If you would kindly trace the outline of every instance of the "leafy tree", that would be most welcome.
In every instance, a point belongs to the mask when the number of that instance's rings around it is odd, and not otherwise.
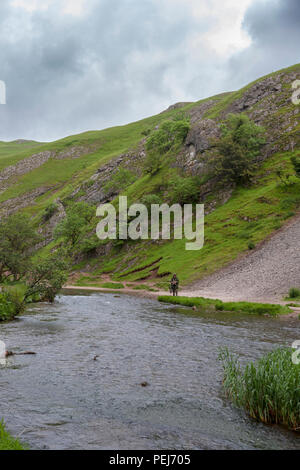
[[[256,159],[260,152],[262,147],[265,143],[263,136],[264,129],[250,120],[249,117],[243,114],[238,115],[230,114],[221,129],[222,132],[221,139],[215,143],[219,153],[219,157],[217,160],[216,171],[218,176],[223,180],[237,184],[245,184],[250,182],[256,168]]]
[[[145,161],[144,168],[145,173],[153,175],[159,171],[163,164],[163,158],[166,153],[177,146],[180,146],[184,141],[190,128],[190,124],[188,118],[180,119],[166,121],[161,124],[160,128],[151,134],[146,143],[147,157]]]
[[[38,296],[43,301],[53,302],[57,293],[60,291],[67,279],[67,273],[68,265],[63,253],[57,253],[57,254],[46,259],[37,259],[32,265],[29,273],[28,273],[26,281],[27,289],[24,298],[26,302],[27,298]]]
[[[167,152],[176,144],[182,144],[187,135],[190,128],[190,124],[188,120],[174,120],[172,121],[167,121],[163,122],[158,130],[157,130],[148,138],[146,146],[147,151],[154,151],[163,154]]]
[[[291,161],[293,165],[295,173],[298,178],[300,178],[300,155],[295,156],[291,157]]]
[[[18,280],[22,278],[27,271],[30,261],[30,257],[35,245],[39,241],[39,237],[37,234],[33,224],[29,217],[23,214],[15,214],[1,221],[0,228],[0,275],[1,279],[13,276],[14,280]]]
[[[67,243],[70,243],[71,247],[74,247],[81,237],[87,230],[92,219],[95,214],[95,208],[83,202],[79,202],[72,205],[68,208],[66,212],[66,216],[57,226],[54,234],[56,239],[61,237],[67,241]]]

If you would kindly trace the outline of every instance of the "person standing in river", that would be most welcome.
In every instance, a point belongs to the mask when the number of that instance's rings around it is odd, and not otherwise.
[[[179,282],[179,280],[176,274],[174,274],[170,282],[170,292],[173,293],[173,296],[178,296]]]

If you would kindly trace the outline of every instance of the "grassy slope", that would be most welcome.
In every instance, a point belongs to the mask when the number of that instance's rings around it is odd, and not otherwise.
[[[256,244],[263,240],[294,214],[300,202],[300,182],[286,189],[279,187],[275,172],[278,167],[290,171],[290,153],[280,153],[265,162],[258,172],[256,184],[249,188],[236,190],[231,199],[205,218],[205,247],[199,252],[185,251],[185,240],[155,243],[151,242],[130,242],[125,250],[116,250],[105,258],[89,260],[89,264],[92,268],[93,284],[103,272],[111,273],[116,281],[132,281],[145,278],[153,269],[157,268],[158,277],[170,272],[179,272],[184,284],[208,274],[225,265],[247,250],[250,241]],[[18,178],[15,184],[0,195],[0,202],[26,193],[42,186],[47,186],[50,190],[36,200],[35,204],[25,209],[29,214],[38,215],[51,202],[58,197],[66,197],[101,166],[122,153],[137,146],[142,137],[141,132],[146,129],[154,127],[162,121],[173,116],[178,110],[171,110],[164,113],[128,125],[97,131],[88,132],[51,143],[39,145],[34,142],[34,149],[19,151],[20,144],[13,143],[9,144],[0,143],[0,165],[4,166],[15,162],[38,151],[47,150],[63,150],[77,145],[90,146],[94,150],[78,159],[50,160],[42,166]],[[126,193],[131,201],[139,199],[143,194],[154,192],[156,185],[166,181],[175,170],[170,168],[167,161],[165,165],[155,177],[145,176],[129,187]],[[252,84],[236,92],[220,95],[209,99],[215,99],[216,104],[207,111],[206,117],[217,118],[232,103],[241,96]],[[204,101],[186,105],[183,109],[188,110]],[[300,70],[298,65],[285,71]],[[135,267],[128,269],[129,264]],[[292,132],[300,132],[297,128]],[[278,113],[283,113],[281,108]],[[165,283],[160,281],[161,286]]]

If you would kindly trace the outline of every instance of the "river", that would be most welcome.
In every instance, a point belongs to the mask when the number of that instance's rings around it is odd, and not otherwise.
[[[25,314],[16,321],[0,325],[0,339],[6,342],[7,348],[16,352],[28,350],[35,351],[37,356],[13,356],[0,370],[0,416],[7,422],[9,430],[35,449],[294,449],[300,449],[300,437],[281,428],[267,426],[250,420],[243,411],[235,408],[224,398],[222,390],[222,368],[217,358],[219,347],[226,346],[239,355],[243,362],[257,358],[279,345],[290,345],[300,337],[300,323],[295,320],[283,320],[223,314],[197,316],[189,309],[160,304],[155,300],[105,293],[84,293],[79,291],[74,295],[62,294],[54,304],[36,304],[30,307]],[[142,387],[144,381],[149,385]]]

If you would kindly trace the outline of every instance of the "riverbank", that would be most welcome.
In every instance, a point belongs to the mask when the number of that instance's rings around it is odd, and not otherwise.
[[[6,429],[4,422],[0,422],[0,451],[7,450],[25,450],[25,448],[17,438],[12,437]]]

